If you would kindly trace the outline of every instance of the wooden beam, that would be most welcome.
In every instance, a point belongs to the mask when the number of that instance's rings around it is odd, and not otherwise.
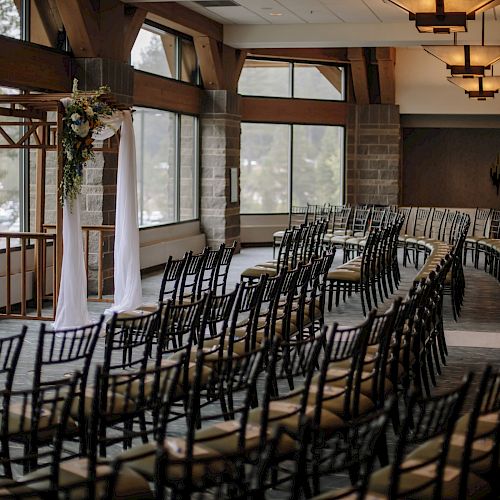
[[[366,63],[363,48],[353,48],[349,47],[347,52],[348,58],[351,64],[351,75],[353,84],[356,103],[363,105],[370,103],[368,81]]]
[[[143,24],[147,14],[147,11],[136,7],[135,6],[125,5],[125,18],[124,41],[124,54],[129,55],[131,51],[136,40],[138,34]]]
[[[97,57],[99,53],[101,39],[98,21],[98,14],[93,8],[90,0],[55,0],[64,25],[73,51],[76,57]]]
[[[341,69],[337,67],[333,66],[324,66],[320,65],[316,67],[320,73],[332,84],[339,93],[342,93],[343,79],[343,74]]]
[[[138,71],[135,71],[134,80],[134,104],[138,106],[142,106],[168,110],[184,113],[197,114],[201,113],[201,107],[202,91],[198,87],[181,82]]]
[[[64,29],[61,18],[58,11],[54,0],[34,0],[31,5],[31,16],[30,39],[31,42],[53,47],[57,47],[59,33]]]
[[[381,104],[395,104],[395,70],[396,50],[392,47],[376,47],[376,56],[378,67],[380,95]]]
[[[266,57],[291,60],[300,60],[318,62],[327,62],[346,63],[348,62],[347,53],[347,49],[343,48],[260,48],[250,49],[247,51],[249,56]]]
[[[348,113],[349,104],[342,102],[300,99],[266,98],[256,97],[242,97],[242,121],[256,122],[281,123],[317,124],[330,125],[346,125]]]
[[[224,70],[222,62],[222,56],[221,49],[218,42],[212,38],[204,36],[194,38],[194,43],[202,77],[205,88],[210,90],[225,89]]]
[[[70,92],[72,85],[72,64],[69,56],[53,50],[6,37],[0,36],[0,85],[9,86],[24,89],[38,89],[62,92]]]
[[[175,37],[170,34],[166,34],[161,36],[162,45],[166,56],[167,62],[172,78],[176,78],[177,53],[176,48],[176,44]]]
[[[239,79],[246,59],[247,52],[244,50],[237,49],[224,45],[223,48],[223,62],[225,85],[226,89],[236,92],[237,91]]]
[[[141,2],[133,3],[131,4],[146,10],[157,18],[152,17],[153,20],[194,37],[199,36],[207,36],[218,41],[223,41],[223,26],[219,23],[200,14],[176,2],[170,2],[166,3],[160,2]]]

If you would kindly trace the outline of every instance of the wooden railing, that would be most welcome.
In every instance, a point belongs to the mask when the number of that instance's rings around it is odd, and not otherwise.
[[[4,300],[0,305],[0,317],[21,319],[54,320],[56,308],[56,268],[56,235],[48,233],[18,232],[0,232],[0,248],[5,248],[0,255],[3,264],[0,268],[0,280],[6,280],[3,289],[5,293]],[[47,290],[49,270],[52,274],[52,290]],[[43,307],[46,300],[50,300],[51,305],[48,309]]]
[[[84,240],[84,255],[85,267],[88,281],[89,275],[89,266],[90,244],[91,233],[97,233],[98,237],[97,277],[97,295],[88,295],[88,300],[94,302],[112,302],[112,298],[105,298],[103,293],[104,285],[104,271],[103,267],[104,251],[104,237],[106,233],[114,233],[115,229],[115,225],[100,225],[96,226],[84,225],[82,229]],[[47,231],[55,230],[56,226],[53,224],[44,224],[44,230]]]

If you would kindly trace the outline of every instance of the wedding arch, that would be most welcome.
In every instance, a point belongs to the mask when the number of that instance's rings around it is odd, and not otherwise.
[[[83,232],[87,231],[87,242],[83,240],[78,188],[69,195],[64,182],[68,157],[65,130],[66,110],[76,98],[74,94],[33,94],[0,96],[0,148],[9,148],[36,152],[35,230],[27,232],[0,232],[0,238],[5,240],[5,254],[0,264],[4,266],[4,277],[0,295],[4,297],[4,304],[0,304],[0,316],[29,319],[54,319],[57,328],[76,326],[88,322],[86,261],[88,237],[91,226],[83,226]],[[117,103],[112,94],[99,92],[78,92],[78,98],[95,99],[112,112],[102,118],[102,124],[92,132],[92,151],[115,151],[118,144],[118,162],[114,262],[114,277],[115,285],[114,302],[109,311],[135,309],[142,301],[139,259],[139,236],[137,218],[135,143],[130,109]],[[57,153],[55,225],[45,224],[45,177],[47,166],[46,156],[49,151]],[[47,282],[52,284],[52,315],[43,307],[47,294]],[[31,299],[34,312],[30,313],[26,304]],[[86,124],[79,130],[84,140]],[[103,231],[114,228],[101,226],[95,229]],[[19,126],[20,133],[15,134],[10,131]],[[12,249],[13,239],[20,244]]]

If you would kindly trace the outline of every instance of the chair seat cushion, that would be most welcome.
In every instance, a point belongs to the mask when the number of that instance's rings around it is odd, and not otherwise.
[[[327,276],[327,281],[341,281],[358,282],[361,280],[361,276],[360,272],[353,270],[347,270],[338,269],[329,272]]]
[[[272,428],[276,428],[282,426],[293,432],[299,431],[300,421],[301,395],[299,394],[288,398],[270,403],[268,425]],[[341,428],[346,424],[336,415],[322,407],[320,427],[324,430],[331,432]],[[262,409],[256,408],[249,413],[249,422],[260,425],[262,413]],[[314,397],[309,397],[309,404],[306,409],[306,417],[313,418],[315,413]]]
[[[156,473],[156,459],[157,447],[156,443],[148,443],[131,448],[121,453],[118,458],[126,461],[127,467],[135,471],[150,481],[154,480]],[[193,461],[191,473],[191,477],[195,483],[200,483],[205,476],[222,473],[227,468],[227,464],[221,458],[219,452],[207,446],[199,444],[195,444],[193,452]],[[165,473],[167,480],[176,482],[181,481],[185,478],[188,471],[186,467],[186,440],[183,438],[166,438],[165,445],[168,459],[167,460]]]
[[[115,486],[114,498],[128,500],[143,500],[155,498],[151,490],[147,481],[139,474],[125,465],[120,470]],[[64,490],[74,485],[76,490],[71,490],[70,498],[75,499],[84,499],[88,498],[87,492],[83,486],[76,486],[89,478],[88,460],[85,458],[78,458],[61,462],[59,467],[60,489]],[[111,475],[112,469],[105,462],[97,466],[96,474],[97,476],[96,487],[97,493],[96,498],[100,498],[104,494],[105,482],[104,480]],[[35,490],[42,492],[47,490],[50,487],[48,481],[43,479],[46,474],[46,469],[39,469],[23,477],[24,480],[34,480],[41,478],[41,482],[35,482],[29,486]]]
[[[415,471],[403,474],[400,479],[399,492],[400,498],[416,499],[420,500],[429,499],[433,499],[434,488],[430,486],[412,495],[411,491],[428,482],[435,475],[435,467],[431,464]],[[460,469],[450,466],[445,467],[443,487],[440,498],[444,500],[454,500],[458,498],[460,475]],[[392,466],[387,466],[377,471],[371,475],[368,490],[380,494],[387,495],[389,489],[390,479],[392,472]],[[491,490],[487,482],[483,480],[477,475],[470,473],[468,479],[466,499],[476,499],[489,498]],[[416,460],[407,457],[405,462],[407,466],[416,465]]]
[[[275,268],[256,266],[247,269],[242,272],[241,275],[242,277],[253,278],[258,278],[263,275],[266,274],[270,276],[275,276],[276,274],[276,270]]]

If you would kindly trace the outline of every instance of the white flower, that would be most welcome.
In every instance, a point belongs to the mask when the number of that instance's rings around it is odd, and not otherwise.
[[[89,106],[85,108],[86,114],[91,117],[95,115],[94,111],[91,106]]]
[[[73,113],[71,116],[71,120],[76,122],[78,120],[81,118],[79,114],[77,113]]]
[[[73,124],[71,126],[72,130],[79,136],[83,138],[87,136],[89,132],[90,128],[88,121],[84,121],[81,125],[77,125]]]

